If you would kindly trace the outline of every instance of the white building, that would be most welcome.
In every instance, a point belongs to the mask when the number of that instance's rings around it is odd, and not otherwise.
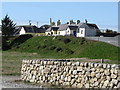
[[[96,24],[83,23],[79,23],[78,25],[78,29],[76,35],[78,37],[87,37],[96,36],[99,31],[100,33],[100,31]]]
[[[35,26],[29,25],[24,25],[22,26],[17,26],[16,29],[16,33],[15,34],[17,35],[28,34],[32,34],[35,33],[33,34],[38,33],[45,33],[45,32],[44,28],[39,28]]]
[[[93,24],[87,23],[87,19],[84,23],[80,23],[80,22],[75,24],[71,24],[69,21],[67,24],[61,24],[57,26],[53,26],[46,30],[48,31],[44,32],[47,34],[45,35],[50,35],[55,36],[59,35],[64,36],[71,36],[82,37],[86,37],[97,36],[100,31],[96,24]]]

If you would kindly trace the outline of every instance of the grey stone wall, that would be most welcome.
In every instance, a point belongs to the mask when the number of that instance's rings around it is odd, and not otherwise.
[[[23,60],[22,64],[21,73],[21,79],[24,81],[26,81],[38,83],[47,83],[57,85],[67,86],[75,88],[120,88],[120,65],[114,64],[104,64],[98,63],[78,62],[74,62],[67,60]]]
[[[85,37],[86,39],[99,41],[105,42],[116,46],[120,47],[120,42],[119,44],[120,40],[119,37],[120,39],[120,34],[119,36],[113,37]]]

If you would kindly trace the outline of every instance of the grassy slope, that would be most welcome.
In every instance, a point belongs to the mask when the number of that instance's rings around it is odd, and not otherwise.
[[[53,37],[50,37],[42,36],[40,37],[34,37],[28,40],[24,43],[19,46],[20,47],[16,48],[12,49],[18,51],[23,52],[38,53],[39,55],[44,57],[45,58],[74,58],[87,57],[93,59],[98,59],[102,58],[105,59],[118,60],[118,47],[116,47],[112,45],[102,42],[98,42],[85,40],[84,42],[84,40],[80,38],[70,37],[56,37],[54,40]],[[72,41],[66,44],[65,44],[63,40],[66,38],[70,40]],[[57,52],[56,49],[51,49],[53,46],[57,48],[61,48],[62,50]],[[70,50],[71,51],[75,52],[73,54],[69,54]],[[81,44],[82,42],[82,46]]]
[[[34,37],[29,39],[18,47],[11,49],[13,50],[3,51],[2,54],[2,74],[7,75],[20,75],[21,63],[23,59],[32,59],[49,58],[78,58],[82,57],[95,58],[102,58],[111,59],[111,62],[108,63],[120,63],[120,62],[116,61],[118,60],[118,47],[112,46],[112,45],[101,42],[89,41],[85,41],[80,38],[68,37],[55,37],[57,38],[53,40],[53,37],[48,37],[42,36],[40,37]],[[71,40],[72,41],[66,44],[62,41],[66,38],[67,38]],[[62,51],[58,51],[57,53],[56,49],[51,49],[53,46],[57,48],[59,48],[58,47],[62,49]],[[68,54],[70,53],[66,51],[71,51],[75,52],[72,54]],[[44,48],[42,47],[47,46]],[[83,41],[83,45],[82,43]]]

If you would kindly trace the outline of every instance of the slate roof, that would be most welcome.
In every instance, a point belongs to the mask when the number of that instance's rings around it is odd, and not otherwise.
[[[57,30],[65,30],[69,27],[71,30],[75,30],[79,27],[75,25],[77,24],[70,24],[72,25],[65,24],[61,24],[60,26],[59,24],[59,29]]]
[[[26,33],[45,33],[46,30],[43,28],[37,28],[36,26],[24,25],[22,26],[16,26],[16,34],[20,34],[19,33],[22,27],[25,29]]]
[[[46,30],[48,32],[52,30],[58,30],[59,28],[60,27],[53,26],[49,28]]]
[[[83,28],[87,27],[92,28],[99,29],[96,24],[83,23],[79,23],[77,26],[81,28]]]
[[[67,26],[71,29],[69,30],[77,30],[78,26]]]
[[[60,24],[59,27],[58,31],[59,30],[66,30],[68,28],[68,24]]]
[[[99,29],[96,24],[86,24],[91,28]]]

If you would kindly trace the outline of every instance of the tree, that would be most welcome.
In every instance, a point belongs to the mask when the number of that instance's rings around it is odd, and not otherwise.
[[[9,36],[14,35],[15,31],[15,25],[17,25],[13,23],[13,22],[7,14],[4,19],[3,17],[2,24],[2,35],[7,36]]]

